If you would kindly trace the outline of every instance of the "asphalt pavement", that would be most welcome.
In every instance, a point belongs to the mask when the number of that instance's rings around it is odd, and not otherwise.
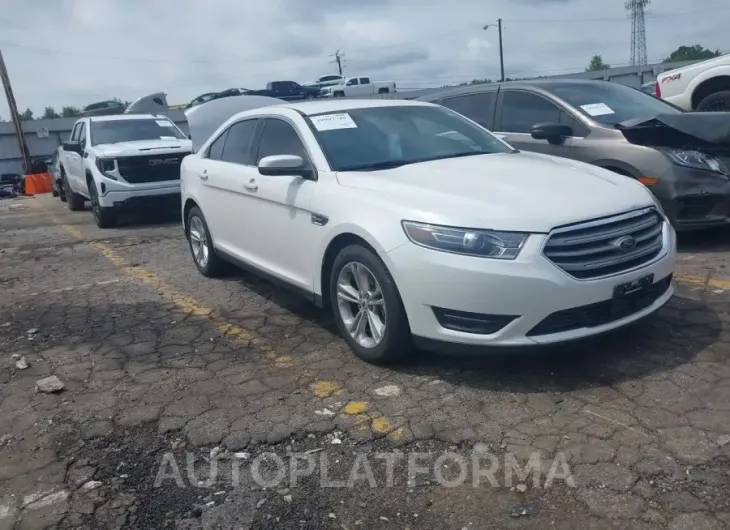
[[[242,272],[217,281],[202,277],[193,266],[177,215],[128,220],[117,229],[99,230],[89,212],[72,212],[49,195],[0,201],[0,530],[53,528],[208,529],[312,528],[335,529],[640,528],[703,529],[730,528],[730,270],[730,229],[681,236],[674,297],[658,314],[627,329],[589,341],[520,355],[464,358],[416,353],[407,364],[388,368],[371,366],[354,357],[336,333],[329,316],[296,296]]]

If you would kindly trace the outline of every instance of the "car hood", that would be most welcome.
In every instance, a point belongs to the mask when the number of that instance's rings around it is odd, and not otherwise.
[[[192,144],[191,140],[182,139],[178,140],[144,140],[106,144],[93,145],[93,150],[102,155],[107,156],[140,155],[148,154],[179,153],[189,154],[192,149]]]
[[[519,152],[447,159],[409,165],[389,170],[366,172],[339,172],[336,177],[341,185],[370,191],[376,194],[379,200],[386,198],[408,213],[411,220],[436,224],[477,228],[545,233],[558,226],[624,212],[654,204],[651,196],[644,186],[632,179],[594,166],[571,160],[534,153]]]
[[[719,147],[730,148],[730,112],[686,112],[688,113],[660,114],[653,117],[632,119],[617,124],[616,128],[622,131],[629,141],[636,144],[680,148],[690,148]]]

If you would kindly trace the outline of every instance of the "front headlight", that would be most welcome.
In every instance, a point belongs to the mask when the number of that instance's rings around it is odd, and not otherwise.
[[[435,250],[478,257],[497,259],[512,260],[517,257],[529,234],[518,232],[509,232],[448,227],[428,224],[411,221],[403,221],[402,226],[408,238],[414,243],[420,246]]]
[[[669,149],[667,153],[672,162],[681,166],[713,172],[728,175],[730,172],[723,162],[717,158],[699,151],[689,150],[683,150]]]
[[[108,174],[116,170],[116,160],[113,158],[109,158],[97,157],[96,160],[96,165],[99,170],[106,176],[114,180],[117,180],[115,176]]]

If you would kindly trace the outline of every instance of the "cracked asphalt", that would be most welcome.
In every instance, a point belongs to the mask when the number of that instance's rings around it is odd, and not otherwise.
[[[675,296],[657,315],[618,333],[537,353],[469,359],[417,353],[407,365],[385,368],[370,366],[355,358],[336,334],[328,316],[292,294],[242,272],[217,281],[201,277],[193,266],[177,217],[132,220],[114,230],[97,230],[89,211],[73,213],[51,196],[0,201],[0,530],[55,528],[176,528],[189,530],[221,528],[409,528],[413,529],[558,528],[703,529],[730,528],[730,276],[730,230],[681,237]],[[293,482],[261,484],[254,465],[264,453],[275,453],[285,462],[294,453],[326,460],[331,474],[345,477],[366,458],[373,474],[346,487],[327,487],[318,471]],[[471,461],[475,454],[486,454],[497,461],[496,483],[443,482],[459,470],[458,457]],[[453,455],[410,483],[406,478],[408,457],[420,453]],[[521,467],[539,461],[533,476],[508,480],[507,463],[513,458]],[[52,394],[36,390],[38,380],[58,376],[65,388]],[[569,469],[571,479],[544,480],[560,457]],[[377,455],[398,457],[390,484]],[[179,485],[172,472],[178,467],[183,481]],[[218,463],[218,475],[205,472]]]

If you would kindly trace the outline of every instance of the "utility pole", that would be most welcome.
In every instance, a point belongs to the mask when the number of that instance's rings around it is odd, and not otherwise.
[[[339,75],[341,76],[343,75],[343,71],[342,60],[344,56],[344,54],[340,52],[339,48],[335,53],[329,57],[334,57],[334,61],[330,61],[330,64],[335,63],[337,66]]]
[[[0,79],[3,85],[12,121],[14,125],[21,155],[24,166],[24,172],[27,173],[31,171],[31,159],[29,150],[26,142],[17,108],[17,105],[13,93],[4,59],[0,49]]]
[[[500,66],[501,72],[501,81],[504,82],[505,80],[504,60],[503,49],[502,20],[503,19],[499,18],[496,25],[498,29],[499,43]],[[488,24],[483,26],[483,30],[486,30],[490,27],[494,27],[494,24]]]

